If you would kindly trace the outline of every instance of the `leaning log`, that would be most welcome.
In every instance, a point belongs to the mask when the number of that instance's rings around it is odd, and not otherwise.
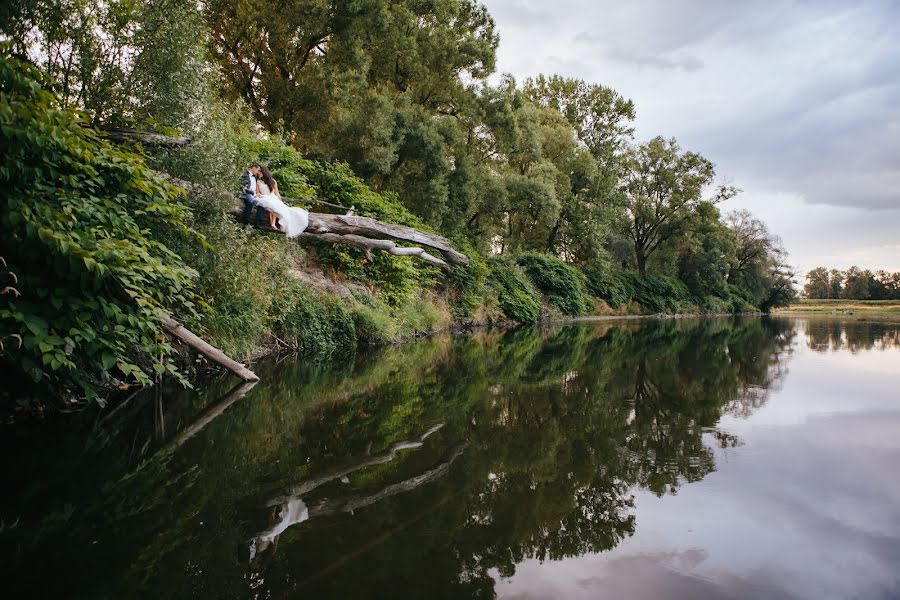
[[[245,381],[252,382],[259,381],[259,377],[244,365],[235,361],[226,355],[220,350],[212,346],[190,331],[171,317],[167,316],[162,321],[163,328],[171,335],[210,360],[236,375]]]
[[[94,127],[99,131],[101,136],[111,141],[118,142],[136,142],[147,145],[169,147],[182,147],[191,143],[192,139],[188,136],[168,136],[161,134],[146,132],[128,128],[101,125]]]

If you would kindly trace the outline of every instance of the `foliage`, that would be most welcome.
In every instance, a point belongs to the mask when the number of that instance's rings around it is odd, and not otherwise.
[[[6,35],[15,54],[37,66],[52,79],[62,107],[82,109],[92,123],[177,128],[188,127],[207,100],[205,54],[206,37],[195,3],[188,0],[149,0],[145,2],[74,0],[59,2],[48,0],[18,0],[0,14],[0,32]]]
[[[646,274],[647,260],[662,243],[681,232],[686,218],[699,205],[704,187],[710,183],[714,176],[714,165],[708,160],[695,152],[682,152],[676,141],[657,137],[644,144],[630,150],[623,165],[621,188],[626,200],[626,235],[634,244],[638,270],[641,275]],[[735,195],[738,190],[722,186],[717,192],[714,201],[724,200]]]
[[[548,302],[559,311],[565,315],[575,316],[587,313],[590,307],[586,292],[584,275],[577,269],[557,258],[550,255],[537,253],[527,253],[517,257],[516,262],[522,267],[526,274],[538,290],[547,297]]]
[[[190,317],[199,309],[193,287],[197,272],[185,266],[179,256],[157,240],[162,236],[198,237],[183,223],[190,222],[190,212],[179,200],[179,191],[152,173],[139,156],[110,145],[88,129],[80,116],[55,108],[54,96],[42,88],[43,78],[36,69],[4,55],[0,59],[2,99],[0,106],[0,144],[4,155],[0,171],[4,209],[0,214],[3,256],[18,279],[19,298],[4,294],[0,309],[3,325],[0,340],[14,333],[22,336],[22,349],[7,345],[2,352],[3,360],[16,362],[37,381],[47,378],[64,386],[76,381],[86,393],[92,393],[92,383],[120,379],[147,383],[154,374],[178,372],[170,357],[172,348],[159,337],[159,318],[170,313]]]
[[[643,277],[631,273],[627,276],[630,281],[633,291],[632,299],[640,304],[646,312],[661,313],[691,312],[691,297],[687,288],[681,281],[672,277],[651,275]]]
[[[500,308],[507,318],[520,323],[529,323],[537,321],[541,314],[540,295],[522,269],[514,261],[501,257],[492,257],[487,262],[489,269],[488,282],[496,291]]]
[[[490,271],[488,263],[468,240],[457,238],[452,240],[453,246],[469,258],[469,262],[467,266],[452,265],[445,277],[442,287],[447,292],[454,318],[467,320],[473,318],[477,310],[485,304],[485,288]]]
[[[870,300],[900,300],[900,272],[891,273],[884,270],[872,271],[853,266],[843,272],[833,268],[829,271],[826,267],[818,267],[806,273],[806,283],[804,287],[804,295],[811,299],[837,299]]]
[[[590,294],[604,301],[612,308],[618,308],[632,301],[633,297],[633,290],[632,281],[624,272],[612,269],[607,265],[594,264],[588,266],[583,270],[586,280],[586,287]]]
[[[279,289],[272,307],[273,318],[272,328],[282,341],[307,356],[326,356],[339,352],[354,351],[356,344],[356,335],[353,317],[348,309],[338,298],[313,293],[301,283],[288,279]]]

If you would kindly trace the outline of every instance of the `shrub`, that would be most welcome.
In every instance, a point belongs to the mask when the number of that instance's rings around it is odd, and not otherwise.
[[[453,239],[453,246],[468,257],[470,261],[468,266],[451,265],[450,269],[443,277],[442,287],[447,293],[450,303],[450,310],[455,319],[472,319],[485,302],[485,287],[490,270],[486,261],[468,240],[462,239]]]
[[[167,314],[192,317],[200,304],[193,288],[197,273],[158,239],[168,237],[196,237],[196,233],[183,224],[190,222],[190,211],[179,201],[179,191],[148,169],[142,157],[101,140],[76,114],[55,108],[56,98],[42,87],[42,74],[28,64],[0,55],[0,145],[3,155],[0,184],[4,192],[0,223],[3,256],[17,277],[21,299],[5,293],[0,300],[0,341],[8,342],[12,335],[21,336],[21,343],[5,343],[0,354],[5,361],[15,362],[37,382],[49,379],[65,388],[75,382],[87,396],[94,396],[93,384],[132,379],[145,385],[153,374],[177,374],[171,347],[158,336],[160,318]]]
[[[629,273],[628,276],[633,287],[633,299],[640,304],[644,311],[654,313],[671,313],[680,312],[690,308],[691,299],[688,291],[684,284],[673,277],[653,275],[643,277]]]
[[[528,323],[537,321],[541,313],[541,307],[539,294],[521,268],[513,262],[508,259],[500,257],[492,257],[486,262],[489,269],[488,284],[496,290],[500,308],[505,316],[510,319],[522,323]]]
[[[544,294],[551,305],[565,315],[573,316],[588,313],[590,306],[585,287],[585,276],[574,267],[553,256],[539,253],[527,253],[519,256],[516,260],[539,291]]]
[[[603,265],[592,265],[584,269],[587,290],[593,295],[603,300],[611,307],[616,309],[631,302],[634,294],[632,279],[626,276],[623,272],[610,269]]]
[[[728,296],[726,300],[729,312],[738,313],[759,312],[759,308],[754,305],[754,299],[751,291],[740,286],[727,284],[727,292]]]
[[[295,281],[287,280],[280,288],[271,309],[274,316],[272,328],[275,333],[292,347],[306,354],[330,355],[345,352],[352,352],[356,345],[356,336],[353,316],[348,308],[336,297],[322,295],[312,292],[307,286]]]

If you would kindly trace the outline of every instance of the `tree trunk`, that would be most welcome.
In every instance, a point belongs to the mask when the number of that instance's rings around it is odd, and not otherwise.
[[[171,335],[215,363],[230,371],[245,381],[252,382],[259,381],[259,377],[244,365],[235,361],[226,355],[220,350],[212,346],[190,331],[171,317],[165,317],[162,322],[163,328]]]
[[[644,248],[638,247],[636,245],[635,252],[636,260],[639,273],[641,277],[644,277],[646,273],[646,265],[647,257]]]

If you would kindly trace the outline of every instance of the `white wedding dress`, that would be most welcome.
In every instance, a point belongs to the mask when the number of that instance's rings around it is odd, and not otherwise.
[[[309,221],[309,212],[301,208],[288,206],[275,194],[271,190],[264,181],[259,181],[258,185],[261,196],[256,198],[256,202],[264,208],[271,211],[276,214],[279,220],[280,230],[286,234],[289,238],[297,237],[307,228]]]

